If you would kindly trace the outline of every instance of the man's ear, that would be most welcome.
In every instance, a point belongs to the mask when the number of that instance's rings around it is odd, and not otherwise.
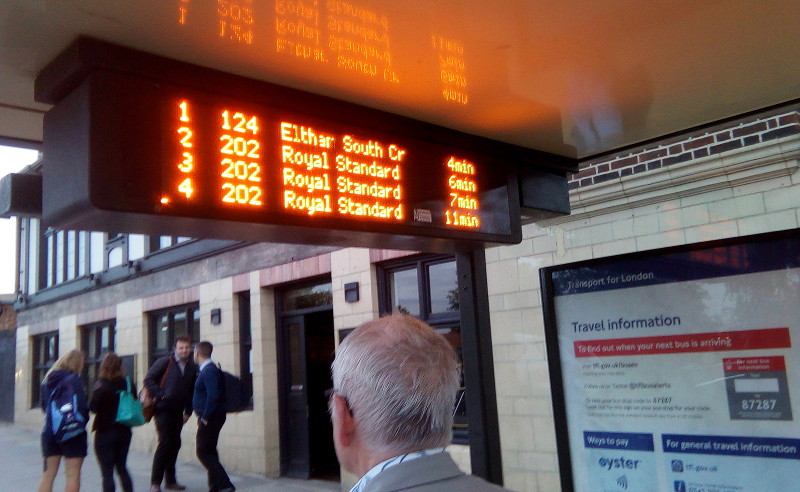
[[[333,411],[332,416],[335,421],[334,430],[337,434],[337,439],[342,446],[349,446],[352,442],[353,435],[356,428],[352,413],[347,402],[346,398],[334,392],[332,396]]]

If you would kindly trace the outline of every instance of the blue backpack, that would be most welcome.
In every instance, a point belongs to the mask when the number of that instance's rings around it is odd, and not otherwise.
[[[50,402],[48,409],[51,431],[55,441],[60,443],[68,440],[84,432],[87,421],[86,416],[82,414],[79,410],[77,399],[77,395],[69,382],[61,381],[52,392],[50,396]]]

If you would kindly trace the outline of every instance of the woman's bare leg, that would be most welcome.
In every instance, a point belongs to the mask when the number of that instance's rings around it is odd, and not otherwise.
[[[53,484],[60,465],[61,456],[50,456],[45,458],[45,468],[40,481],[38,492],[52,492],[53,488]]]
[[[84,458],[80,457],[77,458],[65,458],[65,467],[66,481],[65,492],[79,492],[80,488],[80,477],[81,469]]]

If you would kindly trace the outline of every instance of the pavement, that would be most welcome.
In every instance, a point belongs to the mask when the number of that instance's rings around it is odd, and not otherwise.
[[[40,433],[23,427],[0,423],[0,489],[11,491],[36,491],[41,476],[43,463],[40,444]],[[274,491],[295,492],[340,491],[342,486],[337,482],[328,482],[313,480],[308,481],[284,478],[272,479],[257,475],[228,472],[238,492],[270,492]],[[142,492],[148,492],[152,455],[131,449],[128,457],[127,468],[132,477],[135,490]],[[186,492],[207,492],[206,471],[199,463],[188,463],[179,461],[177,465],[177,475],[180,482],[187,486]],[[101,474],[90,442],[89,454],[83,464],[81,474],[81,491],[102,492]],[[62,462],[53,491],[64,490],[64,475]],[[117,491],[121,489],[117,480]]]

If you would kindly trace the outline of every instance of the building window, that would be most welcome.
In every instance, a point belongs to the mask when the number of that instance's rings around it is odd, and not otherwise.
[[[188,237],[154,236],[134,234],[65,230],[41,227],[39,219],[21,218],[18,223],[20,244],[19,267],[19,288],[22,294],[31,295],[43,289],[57,286],[64,283],[83,278],[118,267],[127,268],[132,261],[140,260],[161,249],[170,248],[194,240]]]
[[[414,316],[419,317],[421,313],[420,299],[419,280],[418,270],[415,265],[398,268],[387,273],[387,281],[390,298],[389,304],[385,310],[387,312],[408,314]]]
[[[40,249],[40,223],[38,219],[32,218],[18,218],[18,224],[20,237],[19,242],[20,249],[19,254],[19,289],[22,294],[33,294],[46,284],[40,280],[40,273],[42,269],[41,261],[42,257]]]
[[[71,230],[66,232],[66,257],[65,261],[66,267],[66,276],[65,280],[71,280],[77,277],[78,273],[77,272],[78,260],[77,256],[79,248],[78,247],[78,236],[76,231]]]
[[[89,246],[90,268],[91,273],[95,273],[102,272],[105,268],[105,234],[101,232],[90,232]]]
[[[199,303],[192,304],[151,312],[149,316],[150,328],[150,365],[157,359],[170,353],[174,345],[175,338],[182,336],[188,336],[195,344],[198,340],[200,330]]]
[[[102,272],[106,267],[104,247],[106,242],[104,233],[68,230],[60,230],[48,228],[44,233],[45,254],[46,286],[50,287],[82,277],[92,273]],[[32,221],[31,230],[27,238],[28,244],[28,257],[38,254],[38,222],[34,231]],[[36,290],[28,290],[30,294]]]
[[[87,240],[89,233],[85,231],[79,231],[77,237],[78,244],[77,245],[77,276],[82,277],[88,274],[88,270],[87,265],[89,257],[87,246]]]
[[[59,230],[55,232],[55,249],[54,253],[55,265],[55,283],[61,283],[65,281],[65,262],[66,258],[65,249],[65,231]]]
[[[378,268],[380,310],[382,315],[392,313],[404,313],[418,318],[428,323],[448,340],[461,360],[462,356],[461,341],[460,318],[456,265],[454,257],[447,255],[423,255],[380,264]],[[454,415],[453,443],[468,444],[468,430],[462,370],[462,384],[458,393]]]
[[[157,246],[153,249],[162,249],[170,247],[174,244],[174,238],[170,236],[156,236],[155,238],[157,241]]]
[[[128,237],[128,261],[137,260],[143,258],[146,254],[146,250],[147,236],[139,234],[130,234]]]
[[[100,364],[106,353],[115,349],[115,319],[93,324],[82,327],[82,349],[86,357],[84,370],[81,376],[86,387],[90,389],[96,380]]]
[[[149,236],[149,252],[153,252],[157,251],[161,249],[166,249],[184,242],[192,240],[192,238],[186,237],[160,236]]]
[[[249,400],[249,408],[253,409],[253,387],[252,364],[252,338],[250,302],[250,292],[241,292],[236,294],[239,312],[239,338],[240,360],[240,374],[246,394]]]
[[[413,259],[382,264],[378,267],[381,291],[381,314],[394,313],[404,313],[420,318],[435,327],[439,324],[449,324],[460,321],[456,266],[453,256],[429,255]]]
[[[49,228],[45,235],[46,239],[46,249],[47,247],[46,257],[48,260],[46,264],[46,286],[48,287],[54,285],[54,269],[52,264],[49,260],[54,257],[55,251],[55,238],[50,229]]]
[[[32,385],[32,395],[31,408],[39,407],[40,401],[40,396],[41,384],[47,372],[58,359],[58,349],[59,339],[58,332],[51,332],[32,337],[33,346]]]
[[[108,233],[105,247],[106,259],[106,268],[108,269],[122,265],[128,262],[127,240],[127,236],[120,233]]]
[[[297,311],[307,309],[312,309],[330,306],[333,304],[332,285],[329,281],[305,287],[300,287],[286,291],[281,297],[281,308],[282,312]]]

